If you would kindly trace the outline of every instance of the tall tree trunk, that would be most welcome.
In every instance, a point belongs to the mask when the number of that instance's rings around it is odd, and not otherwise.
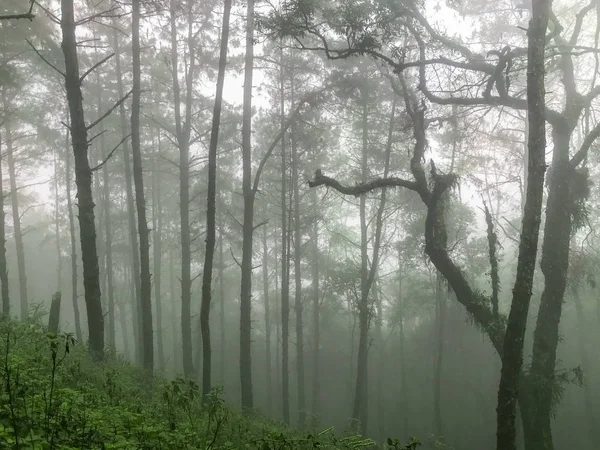
[[[534,337],[532,359],[527,386],[531,397],[529,413],[533,415],[531,440],[526,444],[528,449],[545,450],[554,450],[551,427],[555,379],[556,353],[559,340],[559,326],[567,278],[572,227],[569,191],[569,179],[572,175],[569,163],[569,151],[570,133],[555,127],[553,131],[554,144],[552,170],[546,213],[546,220],[542,248],[541,267],[545,280],[545,285],[541,297]]]
[[[185,117],[183,121],[180,110],[181,106],[180,89],[178,75],[178,59],[176,13],[176,0],[170,0],[171,47],[171,60],[176,130],[179,149],[179,183],[181,261],[181,322],[184,376],[188,378],[194,378],[194,369],[192,347],[191,314],[191,244],[189,210],[189,153],[191,126],[192,92],[195,69],[195,60],[193,44],[192,11],[193,1],[188,0],[188,34],[187,38],[189,66],[186,71]]]
[[[70,113],[72,145],[74,154],[81,244],[82,254],[85,300],[87,310],[89,337],[89,349],[93,358],[99,360],[103,359],[104,353],[104,322],[102,310],[97,249],[96,248],[96,234],[94,214],[94,204],[92,196],[92,173],[90,169],[88,158],[88,149],[87,128],[85,123],[78,61],[73,0],[61,0],[61,11],[62,46],[65,62],[65,84]]]
[[[359,341],[357,363],[357,373],[353,412],[353,418],[360,420],[361,428],[364,434],[368,434],[368,337],[371,309],[369,301],[369,294],[377,272],[379,260],[381,237],[383,225],[383,213],[386,201],[386,190],[384,187],[381,194],[379,206],[377,210],[375,229],[375,237],[373,247],[373,254],[370,268],[368,253],[368,229],[366,213],[366,196],[361,194],[359,209],[361,236],[361,289],[358,314],[359,324]],[[362,141],[361,178],[362,182],[366,182],[368,173],[368,115],[369,111],[366,91],[362,93]],[[384,178],[388,176],[391,152],[393,126],[396,105],[395,100],[392,105],[388,135],[386,146]]]
[[[211,371],[212,365],[209,316],[210,312],[214,253],[216,241],[216,187],[217,151],[226,64],[229,33],[229,23],[232,0],[225,0],[220,49],[219,64],[210,143],[209,147],[207,209],[207,230],[205,260],[204,264],[200,320],[201,326],[203,357],[203,377],[202,382],[203,394],[207,395],[211,388]]]
[[[406,371],[406,359],[405,344],[404,313],[403,281],[402,264],[402,249],[400,245],[398,245],[398,306],[400,310],[399,319],[399,358],[401,367],[400,368],[400,387],[401,399],[399,403],[402,417],[402,439],[408,439],[409,433],[409,426],[408,421],[409,417],[408,394],[408,389]]]
[[[271,328],[270,309],[269,286],[269,276],[268,261],[269,263],[267,240],[267,228],[265,224],[264,228],[263,239],[263,265],[262,269],[263,281],[263,290],[265,314],[265,334],[266,346],[265,350],[266,356],[266,362],[265,367],[266,375],[265,379],[266,383],[267,413],[270,417],[272,413],[272,397],[271,346]]]
[[[252,186],[251,130],[252,120],[252,93],[254,50],[254,0],[248,0],[247,6],[245,55],[242,132],[242,146],[243,178],[242,182],[244,205],[241,277],[240,316],[240,368],[242,407],[245,412],[249,412],[253,407],[252,377],[251,364],[251,318],[252,252],[254,205],[255,198]]]
[[[147,221],[142,166],[140,136],[140,118],[141,74],[139,25],[140,17],[140,0],[132,0],[132,48],[133,80],[131,120],[133,170],[140,248],[141,292],[141,311],[143,354],[143,365],[147,370],[152,371],[154,367],[154,348],[151,291],[150,256],[150,250],[149,233]]]
[[[111,209],[110,189],[109,180],[108,165],[106,164],[102,167],[103,181],[103,200],[104,206],[103,208],[106,245],[105,254],[105,263],[107,295],[108,299],[108,346],[111,351],[116,351],[116,345],[115,303],[113,271],[112,244],[112,229],[110,209]],[[105,159],[109,155],[104,155]]]
[[[220,312],[220,331],[221,349],[220,372],[220,383],[225,386],[225,370],[226,348],[226,337],[225,314],[225,299],[224,276],[224,264],[225,264],[223,248],[223,233],[224,235],[222,215],[219,210],[219,280],[219,290]]]
[[[137,235],[131,163],[129,148],[127,143],[127,139],[123,143],[123,164],[125,179],[127,207],[127,214],[129,237],[132,248],[131,261],[133,284],[134,289],[132,299],[132,305],[134,346],[135,360],[138,365],[142,365],[143,349],[141,326],[141,318],[140,309],[142,300],[141,299],[140,252]],[[120,46],[118,36],[116,29],[113,36],[113,46],[115,54],[115,75],[117,83],[117,89],[118,95],[122,98],[124,94],[123,79],[121,64]],[[127,138],[127,122],[125,108],[123,102],[119,107],[120,122],[122,138]]]
[[[280,307],[279,278],[279,266],[278,261],[279,251],[278,240],[274,239],[274,249],[275,261],[274,259],[275,275],[274,285],[275,291],[275,299],[274,303],[275,307],[274,313],[275,331],[275,392],[281,393],[281,377],[282,373],[281,368],[281,351],[280,344],[281,346]],[[275,396],[276,401],[280,399]]]
[[[315,416],[319,414],[320,410],[320,342],[321,338],[320,333],[320,314],[319,267],[319,222],[317,217],[313,220],[312,233],[312,245],[313,255],[312,278],[313,312],[313,340],[314,344],[313,357],[313,374],[312,397],[312,412]],[[316,190],[311,190],[311,200],[314,213],[317,215],[318,207]]]
[[[384,398],[384,388],[385,360],[383,334],[382,328],[383,326],[383,311],[382,296],[379,290],[380,289],[379,282],[373,286],[373,294],[375,297],[376,315],[375,332],[375,337],[377,344],[377,365],[376,388],[376,398],[377,416],[378,434],[380,439],[383,439],[385,434],[385,420],[386,416],[384,407],[385,403]]]
[[[71,162],[69,147],[69,131],[67,128],[65,135],[65,178],[68,214],[71,251],[71,273],[72,303],[73,305],[76,337],[79,342],[83,342],[83,337],[81,328],[78,298],[77,248],[75,228],[75,222],[72,202],[71,189]]]
[[[369,291],[367,286],[368,280],[368,232],[366,202],[366,195],[361,195],[360,199],[359,210],[361,237],[361,265],[360,276],[361,286],[360,301],[358,306],[359,332],[359,341],[357,363],[357,375],[354,401],[353,418],[359,420],[363,434],[368,434],[368,346],[368,333],[370,318]],[[361,182],[367,182],[368,137],[368,103],[364,97],[362,108],[362,149]]]
[[[436,299],[436,318],[437,344],[435,365],[434,382],[433,390],[434,392],[434,419],[436,436],[440,437],[444,436],[444,431],[441,408],[441,395],[444,349],[444,336],[446,317],[446,296],[444,292],[443,276],[438,272],[436,272],[436,287],[435,291]]]
[[[545,104],[544,61],[546,34],[549,17],[551,0],[533,0],[533,11],[528,33],[529,40],[527,81],[528,115],[527,133],[528,137],[527,153],[528,157],[525,207],[523,213],[522,229],[517,267],[517,276],[513,290],[513,299],[508,319],[504,342],[504,351],[502,358],[501,380],[499,385],[497,409],[497,450],[516,450],[516,415],[523,358],[523,346],[529,310],[537,252],[543,195],[543,184],[545,169]],[[528,414],[528,410],[521,409],[522,414]]]
[[[286,424],[290,424],[289,397],[289,270],[288,237],[287,200],[287,189],[286,185],[287,169],[287,164],[286,160],[287,152],[284,136],[281,141],[281,172],[282,176],[281,185],[281,206],[282,252],[281,260],[282,274],[281,297],[282,351],[282,407],[283,419]],[[282,49],[280,63],[280,119],[282,127],[285,121],[284,72],[283,61],[283,51]]]
[[[182,366],[180,358],[182,347],[178,339],[177,312],[176,304],[175,300],[176,296],[175,287],[174,257],[172,249],[169,253],[169,287],[171,302],[171,314],[172,322],[171,326],[172,330],[173,358],[173,364],[174,374],[179,375]]]
[[[4,125],[5,127],[8,170],[9,174],[10,195],[12,208],[13,226],[16,250],[19,284],[20,304],[21,320],[25,320],[28,316],[29,303],[28,300],[26,270],[25,258],[21,225],[21,219],[19,209],[18,191],[16,177],[16,172],[13,145],[12,125],[10,114],[5,119]],[[2,89],[2,98],[5,109],[9,111],[8,98],[7,100],[5,89]]]
[[[581,369],[586,376],[590,373],[590,361],[587,349],[587,331],[585,315],[578,288],[574,286],[572,289],[574,303],[576,311],[578,327],[578,343],[581,362]],[[585,379],[583,386],[583,400],[585,407],[585,414],[588,424],[588,442],[591,448],[600,448],[600,437],[597,428],[596,416],[593,403],[593,393],[590,387],[589,379]]]
[[[60,240],[59,209],[58,170],[58,160],[57,151],[55,150],[53,154],[54,178],[53,183],[54,191],[55,209],[54,213],[56,246],[57,258],[57,292],[62,292],[62,268],[61,245]]]
[[[2,314],[6,319],[10,314],[10,301],[9,294],[8,273],[6,251],[5,213],[4,206],[5,194],[3,188],[2,157],[0,157],[0,277],[2,304]],[[1,135],[0,138],[0,155],[2,154],[2,148]]]
[[[165,368],[163,322],[162,299],[162,240],[163,220],[161,182],[159,174],[159,170],[156,165],[157,158],[161,153],[161,135],[159,130],[158,135],[158,152],[153,155],[153,203],[153,211],[152,215],[153,219],[153,260],[154,282],[154,298],[156,307],[157,341],[157,346],[158,368],[163,371]]]
[[[294,221],[294,257],[295,297],[296,333],[296,362],[297,384],[298,406],[298,426],[300,430],[304,429],[306,412],[305,387],[304,348],[303,325],[302,284],[301,269],[301,244],[300,215],[300,198],[298,174],[298,166],[299,162],[297,144],[297,137],[295,132],[295,128],[292,124],[291,135],[292,159],[292,176],[294,203],[293,207]],[[292,75],[291,80],[292,87],[291,92],[291,99],[293,105],[294,103],[294,78]]]

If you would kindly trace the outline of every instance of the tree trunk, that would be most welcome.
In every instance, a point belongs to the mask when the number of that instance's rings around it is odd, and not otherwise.
[[[136,364],[142,365],[143,349],[141,326],[141,318],[140,309],[142,300],[141,299],[140,253],[136,228],[136,221],[133,188],[131,164],[129,149],[126,138],[123,143],[123,165],[125,178],[129,237],[132,248],[131,260],[132,274],[134,290],[132,298],[133,305],[132,310],[135,360]],[[124,97],[123,79],[123,75],[121,67],[119,41],[116,29],[113,38],[113,46],[115,54],[115,75],[117,83],[117,91],[120,98]],[[119,111],[122,139],[127,137],[127,122],[125,108],[123,102],[119,107]]]
[[[298,158],[297,139],[295,129],[292,125],[291,134],[292,160],[291,159],[294,203],[293,207],[294,221],[294,259],[295,293],[296,337],[296,362],[297,384],[298,408],[298,426],[300,430],[304,429],[306,412],[305,387],[304,350],[303,325],[302,285],[301,268],[301,244],[300,215],[300,198],[298,174],[298,166],[299,162]],[[292,76],[291,84],[292,84],[291,96],[292,104],[294,104],[294,77]]]
[[[530,404],[532,410],[528,411],[532,416],[532,440],[526,443],[528,450],[554,450],[551,428],[555,378],[556,352],[559,340],[559,325],[567,279],[572,224],[570,211],[569,182],[572,170],[569,166],[569,149],[570,133],[555,127],[553,133],[554,146],[551,178],[546,211],[546,219],[542,249],[541,267],[545,280],[545,285],[541,297],[534,337],[532,359],[528,382],[528,390],[532,398]]]
[[[55,229],[55,238],[57,257],[57,291],[61,292],[62,282],[62,264],[61,249],[60,238],[59,215],[59,208],[58,171],[58,162],[57,151],[55,150],[53,154],[54,178],[53,182],[54,192],[54,197],[55,209],[54,213]]]
[[[4,205],[5,195],[3,187],[2,159],[0,156],[0,279],[2,303],[2,314],[4,318],[8,318],[10,315],[10,301],[9,292],[8,273],[6,253],[6,242],[5,219],[5,214]],[[0,155],[2,147],[1,135],[0,138]]]
[[[156,166],[157,157],[161,154],[161,135],[159,130],[158,137],[158,152],[153,155],[153,203],[153,241],[154,245],[153,250],[154,292],[154,298],[156,307],[157,341],[157,347],[158,367],[161,371],[165,369],[163,322],[162,299],[162,240],[163,220],[161,182],[158,169]]]
[[[61,0],[61,25],[63,41],[62,46],[65,62],[65,84],[70,114],[72,145],[74,154],[81,244],[82,254],[85,300],[87,310],[89,337],[89,348],[92,358],[99,360],[103,359],[104,353],[104,330],[99,275],[98,259],[96,245],[96,234],[94,212],[94,204],[92,196],[92,173],[90,169],[88,158],[88,151],[87,128],[85,123],[77,51],[73,0]]]
[[[275,294],[275,299],[274,303],[275,307],[274,313],[275,321],[275,380],[275,392],[281,393],[281,377],[282,373],[281,368],[281,334],[280,319],[281,319],[280,310],[279,275],[279,263],[278,265],[279,248],[277,239],[274,239],[274,251],[275,259],[274,263],[275,271],[275,278],[274,282]],[[278,401],[278,396],[274,398]]]
[[[50,312],[49,315],[48,328],[49,332],[54,334],[58,334],[60,330],[60,318],[61,300],[62,296],[60,291],[58,291],[52,296]]]
[[[312,230],[313,258],[312,277],[313,311],[313,340],[314,344],[313,357],[312,411],[315,416],[319,414],[320,410],[320,342],[321,338],[320,333],[320,314],[319,267],[319,226],[318,219],[314,218]],[[316,190],[311,190],[311,199],[314,213],[317,214],[318,208]]]
[[[369,294],[375,278],[378,268],[383,220],[383,213],[386,201],[386,188],[382,189],[376,220],[372,260],[369,268],[368,245],[368,229],[366,213],[366,196],[361,194],[359,209],[361,236],[361,289],[358,312],[359,317],[359,340],[357,364],[357,373],[353,412],[353,418],[360,420],[361,427],[363,434],[368,434],[368,336],[370,321],[371,306],[369,302]],[[366,91],[362,93],[362,143],[361,176],[362,182],[366,182],[368,173],[368,115],[369,111]],[[396,104],[394,100],[392,107],[386,145],[384,178],[388,176],[392,143],[392,135]]]
[[[179,375],[182,365],[180,359],[180,353],[182,349],[181,343],[177,339],[178,334],[177,319],[177,311],[175,299],[176,297],[175,286],[175,282],[174,259],[173,252],[172,249],[169,253],[169,288],[171,300],[171,314],[172,322],[171,326],[172,330],[173,357],[172,364],[175,375]]]
[[[517,267],[517,276],[513,290],[513,297],[504,340],[504,351],[502,358],[501,380],[499,385],[497,409],[497,450],[516,450],[516,413],[523,359],[523,346],[531,297],[537,252],[543,197],[543,184],[545,169],[545,149],[546,145],[544,112],[545,106],[544,62],[546,29],[548,24],[551,0],[534,0],[533,5],[533,13],[528,33],[529,40],[527,82],[528,111],[528,150],[526,201],[523,215],[522,228]],[[523,408],[521,414],[529,414]]]
[[[13,145],[12,127],[10,115],[6,116],[4,125],[5,127],[8,170],[9,174],[10,191],[10,195],[12,207],[12,212],[17,261],[19,283],[20,303],[21,320],[27,320],[29,306],[27,288],[26,268],[23,241],[23,237],[21,227],[21,219],[19,209],[18,191],[16,177],[16,172]],[[2,89],[2,98],[5,109],[9,110],[8,100],[7,99],[5,89]]]
[[[149,233],[147,221],[143,179],[143,172],[141,156],[140,131],[141,64],[140,59],[140,39],[139,34],[140,0],[132,0],[132,45],[133,83],[131,121],[133,169],[140,249],[141,289],[141,322],[143,350],[143,365],[146,370],[152,371],[154,367],[154,344],[151,295],[150,250]]]
[[[176,6],[175,0],[170,1],[171,47],[171,60],[176,130],[179,149],[179,183],[180,225],[181,255],[181,321],[184,376],[192,379],[194,375],[194,369],[192,347],[191,314],[191,245],[189,211],[189,152],[191,125],[192,91],[195,66],[195,57],[193,53],[193,34],[191,9],[193,2],[188,0],[188,52],[189,66],[186,71],[185,119],[183,124],[180,109],[181,105],[180,90],[178,75],[178,50],[177,45]]]
[[[105,218],[104,221],[106,244],[105,257],[105,266],[107,286],[108,306],[108,346],[111,351],[116,351],[116,335],[115,312],[114,282],[113,275],[112,242],[112,229],[110,209],[111,205],[109,179],[108,167],[106,163],[102,168],[103,178],[103,200],[104,206],[103,210]],[[104,155],[105,159],[109,155]]]
[[[69,146],[69,131],[67,128],[65,136],[65,178],[69,227],[71,250],[71,270],[72,304],[73,304],[76,338],[79,342],[83,342],[83,337],[81,329],[80,317],[78,301],[78,285],[77,262],[77,249],[74,214],[73,209],[71,193],[71,170]]]
[[[223,22],[221,36],[219,64],[210,143],[209,147],[207,209],[207,230],[205,260],[203,275],[202,295],[200,319],[201,326],[203,357],[203,377],[202,382],[203,394],[207,395],[211,388],[211,369],[212,365],[209,316],[210,312],[214,253],[216,241],[216,185],[217,151],[225,73],[226,69],[228,41],[229,35],[229,23],[232,0],[225,0]]]
[[[268,256],[267,235],[267,229],[265,224],[264,228],[263,239],[263,262],[262,266],[263,284],[263,290],[265,314],[265,334],[266,346],[265,350],[266,356],[266,360],[265,369],[266,375],[265,379],[266,383],[267,411],[267,415],[271,417],[272,411],[272,383],[271,360],[271,328],[270,309],[269,286],[269,273],[268,264],[269,260]]]
[[[224,264],[225,264],[223,248],[223,233],[224,235],[222,215],[219,211],[220,220],[219,221],[219,290],[220,312],[220,331],[221,349],[220,372],[220,382],[224,387],[225,383],[225,370],[226,348],[226,336],[225,313],[225,299],[224,276]]]
[[[593,403],[593,394],[590,386],[590,382],[588,376],[590,372],[590,361],[587,349],[587,334],[586,319],[578,288],[573,286],[572,291],[577,316],[578,332],[578,343],[581,362],[581,368],[586,378],[583,385],[583,402],[585,406],[585,414],[588,424],[588,441],[591,448],[600,448],[600,437],[597,430],[596,416]]]
[[[375,296],[376,310],[375,336],[377,345],[377,366],[376,389],[376,400],[377,416],[378,434],[380,439],[384,439],[385,431],[385,420],[386,416],[384,407],[385,403],[384,398],[384,386],[383,388],[385,369],[385,360],[383,334],[382,330],[383,324],[383,307],[379,283],[374,285],[373,294]]]
[[[358,305],[359,337],[357,364],[357,374],[352,417],[360,421],[361,430],[364,435],[368,435],[368,348],[368,333],[370,318],[369,292],[368,285],[369,270],[368,265],[368,232],[366,202],[366,194],[360,197],[359,211],[361,238],[360,300]],[[368,106],[365,93],[363,94],[362,105],[362,148],[361,181],[367,182],[368,160]]]
[[[248,0],[247,6],[244,81],[242,132],[243,176],[242,184],[244,205],[241,275],[240,320],[240,366],[242,409],[248,413],[253,407],[252,376],[251,367],[251,320],[252,250],[254,206],[254,194],[252,186],[251,130],[252,120],[252,92],[254,49],[254,0]]]
[[[281,266],[282,268],[281,303],[282,349],[282,407],[283,419],[286,424],[290,424],[289,399],[289,270],[288,237],[287,200],[287,188],[286,184],[287,170],[287,153],[284,136],[281,140],[281,212],[282,246]],[[284,73],[283,64],[283,51],[282,49],[280,63],[280,119],[282,127],[285,121]]]
[[[400,373],[400,387],[401,399],[399,403],[402,419],[402,439],[407,440],[410,432],[408,421],[409,417],[408,394],[408,389],[406,371],[405,349],[404,310],[404,299],[402,289],[403,284],[402,281],[403,277],[402,270],[402,259],[401,248],[399,244],[398,249],[398,306],[400,310],[399,325],[399,347]]]
[[[446,307],[443,278],[441,274],[437,271],[436,276],[436,312],[437,344],[435,365],[434,382],[433,390],[434,392],[434,414],[435,432],[437,437],[444,437],[444,432],[441,408],[441,391],[443,366],[444,346],[444,336],[446,317]]]

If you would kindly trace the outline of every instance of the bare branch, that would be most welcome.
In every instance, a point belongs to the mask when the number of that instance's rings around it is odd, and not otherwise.
[[[92,173],[93,172],[96,171],[103,167],[109,160],[113,155],[117,149],[121,146],[121,144],[131,136],[131,134],[129,134],[122,138],[120,142],[113,148],[102,162],[98,165],[90,169]]]
[[[326,87],[315,92],[310,93],[300,101],[288,119],[284,124],[264,155],[260,162],[256,172],[252,189],[253,193],[257,192],[262,172],[268,159],[271,155],[278,143],[283,137],[286,131],[297,118],[303,105],[307,103],[313,105],[317,102],[317,95],[330,87]]]
[[[263,221],[258,224],[253,226],[253,230],[255,230],[262,226],[266,225],[269,221],[268,219],[267,219]]]
[[[107,56],[95,64],[82,75],[81,76],[79,82],[83,82],[86,77],[94,70],[106,62],[116,54],[112,53]]]
[[[105,130],[107,129],[101,131],[88,140],[88,145],[92,143],[96,138],[102,135],[108,131],[109,130]]]
[[[570,166],[575,169],[585,158],[590,148],[595,141],[600,138],[600,122],[591,130],[585,138],[580,148],[570,161]]]
[[[75,23],[75,26],[78,26],[94,21],[99,18],[118,18],[123,16],[126,14],[111,14],[119,9],[118,5],[107,10],[97,13],[85,18],[80,20]]]
[[[241,264],[235,256],[231,247],[230,248],[230,253],[235,262],[240,268],[242,267]]]
[[[95,121],[91,124],[86,127],[88,131],[97,125],[103,120],[107,117],[117,108],[132,94],[133,90],[130,90],[128,93],[119,100],[107,111]]]
[[[47,60],[35,47],[31,42],[29,39],[26,39],[27,44],[29,45],[40,58],[40,59],[57,72],[64,78],[66,77],[65,73],[63,72]]]
[[[4,15],[0,15],[0,20],[12,20],[27,19],[31,21],[35,18],[35,16],[32,12],[34,4],[34,1],[30,1],[30,7],[28,12],[27,13],[15,14]]]

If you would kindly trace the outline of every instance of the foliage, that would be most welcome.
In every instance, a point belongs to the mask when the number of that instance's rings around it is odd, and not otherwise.
[[[70,334],[53,335],[35,322],[21,323],[3,320],[0,324],[0,333],[2,337],[0,370],[5,388],[0,397],[0,448],[43,448],[76,449],[98,448],[111,449],[153,448],[182,449],[230,449],[239,448],[282,449],[325,448],[354,449],[372,447],[376,442],[355,434],[343,437],[336,436],[332,427],[318,433],[301,436],[275,423],[255,417],[246,417],[227,408],[224,402],[222,388],[215,388],[206,398],[202,398],[199,388],[193,380],[178,378],[169,382],[155,377],[151,378],[141,369],[135,368],[118,357],[109,358],[101,364],[92,362],[85,351]],[[392,440],[394,449],[415,449],[418,445],[415,440],[405,447]]]

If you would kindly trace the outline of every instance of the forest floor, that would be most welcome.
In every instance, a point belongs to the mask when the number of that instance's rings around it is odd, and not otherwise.
[[[225,404],[220,389],[216,389],[203,401],[198,385],[193,381],[181,378],[170,380],[148,374],[116,355],[108,355],[102,363],[94,362],[88,357],[85,346],[76,342],[70,334],[49,334],[46,327],[34,322],[26,323],[3,320],[0,324],[0,368],[3,389],[0,393],[0,448],[23,449],[234,449],[244,448],[259,449],[355,448],[374,447],[374,442],[357,435],[336,438],[332,429],[310,434],[301,434],[256,414],[243,415]],[[390,448],[403,449],[398,442],[390,442]]]

